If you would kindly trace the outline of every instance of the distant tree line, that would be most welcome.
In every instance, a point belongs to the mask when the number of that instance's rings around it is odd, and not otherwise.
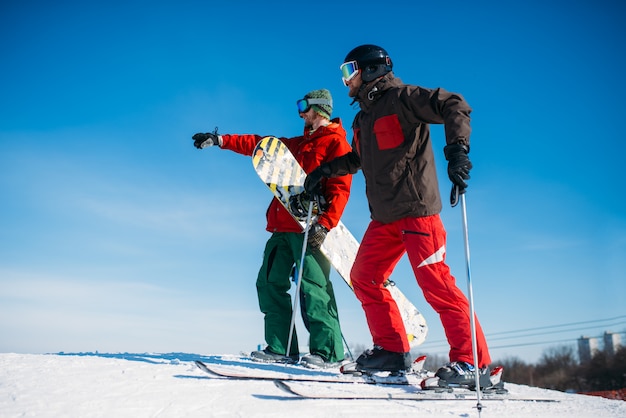
[[[515,357],[493,363],[504,366],[503,380],[507,382],[563,391],[571,391],[580,393],[600,391],[615,390],[626,388],[626,347],[620,347],[613,355],[600,350],[594,354],[590,361],[580,364],[577,360],[573,348],[569,346],[563,346],[546,350],[536,364],[529,364]]]

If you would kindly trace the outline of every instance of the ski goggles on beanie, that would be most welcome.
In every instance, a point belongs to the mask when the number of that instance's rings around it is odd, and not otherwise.
[[[358,66],[357,61],[351,61],[343,63],[340,67],[342,74],[342,79],[345,85],[358,74],[358,70],[359,70]]]
[[[332,101],[326,99],[316,98],[305,98],[297,101],[298,113],[304,113],[308,112],[312,105],[325,105],[332,106]]]

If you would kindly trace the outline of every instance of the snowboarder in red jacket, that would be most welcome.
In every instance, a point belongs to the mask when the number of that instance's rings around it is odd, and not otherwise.
[[[312,367],[330,367],[338,365],[344,358],[344,349],[334,292],[330,278],[330,263],[319,250],[328,231],[337,225],[349,198],[352,176],[348,174],[322,181],[322,192],[328,206],[309,230],[308,248],[304,261],[301,286],[303,320],[310,334],[309,347],[310,353],[299,359],[302,364]],[[272,234],[266,244],[263,261],[256,282],[259,305],[264,317],[266,348],[250,354],[254,360],[268,362],[296,362],[299,358],[297,335],[293,334],[290,352],[286,354],[292,314],[292,304],[289,290],[291,285],[290,278],[294,264],[299,270],[303,239],[303,231],[301,226],[275,197],[267,210],[267,230]],[[350,151],[350,146],[346,140],[346,133],[339,118],[331,120],[332,106],[332,95],[327,89],[313,90],[297,101],[298,113],[305,125],[303,135],[290,138],[278,138],[287,146],[303,168],[308,173],[318,166]],[[193,136],[195,146],[200,149],[213,145],[249,156],[263,136],[250,134],[238,135],[218,135],[214,133],[198,133]]]

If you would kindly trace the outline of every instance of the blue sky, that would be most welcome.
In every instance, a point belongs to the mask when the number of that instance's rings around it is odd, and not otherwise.
[[[0,196],[0,352],[42,353],[63,351],[239,353],[263,344],[263,328],[254,285],[266,238],[264,214],[270,198],[246,157],[219,149],[195,150],[190,135],[219,127],[219,132],[295,136],[303,131],[294,102],[312,89],[327,88],[334,94],[334,113],[348,128],[355,114],[337,69],[348,51],[364,42],[381,45],[392,55],[395,74],[405,82],[462,93],[473,108],[471,158],[474,165],[467,198],[472,277],[476,307],[496,359],[514,355],[533,362],[549,346],[574,343],[579,336],[626,330],[626,209],[622,182],[625,153],[623,120],[626,109],[624,5],[616,1],[497,2],[391,3],[324,1],[284,5],[279,2],[183,2],[109,1],[102,5],[73,1],[41,2],[25,0],[0,5]],[[425,314],[431,330],[423,351],[446,354],[438,315],[424,302],[405,257],[393,274],[396,283]],[[371,345],[362,310],[345,284],[333,274],[345,339],[351,344]],[[462,290],[467,290],[460,209],[445,205],[442,216],[448,232],[448,260]],[[343,221],[359,239],[369,220],[362,175],[357,173]],[[445,171],[443,127],[432,127],[442,194],[446,201],[450,187]]]

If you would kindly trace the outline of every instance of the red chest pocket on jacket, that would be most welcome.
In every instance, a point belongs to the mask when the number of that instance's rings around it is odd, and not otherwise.
[[[390,149],[400,146],[404,141],[404,137],[398,116],[394,114],[392,115],[385,116],[376,120],[374,124],[374,131],[379,149],[382,150]]]

